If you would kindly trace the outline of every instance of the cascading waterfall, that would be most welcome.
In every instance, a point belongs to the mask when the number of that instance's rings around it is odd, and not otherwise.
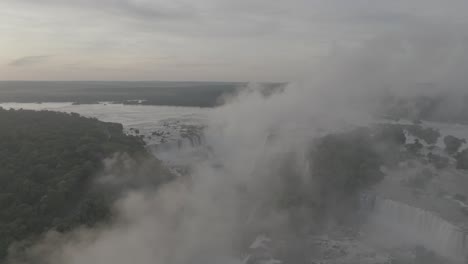
[[[180,138],[182,139],[177,140],[177,143],[176,143],[179,149],[188,148],[192,148],[197,147],[203,144],[204,143],[203,138],[199,135],[193,135],[189,137]]]
[[[429,211],[425,210],[392,200],[364,195],[361,200],[362,208],[365,210],[371,209],[370,220],[372,225],[389,231],[393,236],[397,236],[403,242],[415,245],[421,245],[433,251],[442,256],[458,261],[465,261],[468,254],[468,236],[467,232]]]
[[[200,147],[204,145],[205,143],[205,139],[203,135],[193,134],[193,135],[182,137],[178,139],[174,140],[171,140],[167,142],[154,145],[153,144],[153,149],[164,151],[176,150],[179,151],[185,151]]]

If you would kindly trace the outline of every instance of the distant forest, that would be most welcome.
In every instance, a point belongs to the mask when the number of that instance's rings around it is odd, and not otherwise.
[[[225,99],[248,87],[247,83],[233,82],[180,82],[158,81],[132,81],[128,82],[120,81],[0,81],[0,103],[13,102],[21,103],[70,102],[77,104],[92,104],[100,102],[106,102],[127,104],[199,107],[213,107],[223,104]],[[380,117],[392,119],[425,120],[447,122],[455,122],[468,124],[468,93],[454,96],[449,96],[443,93],[433,94],[429,96],[399,96],[389,92],[376,99],[377,104],[374,113]],[[287,89],[285,83],[261,83],[261,92],[266,96]]]
[[[246,87],[246,83],[220,82],[174,82],[152,81],[122,82],[116,81],[0,81],[0,103],[10,102],[27,103],[56,102],[70,102],[78,104],[92,104],[100,102],[107,102],[129,104],[154,105],[201,107],[212,107],[217,106],[223,103],[225,98],[238,92]],[[283,88],[285,84],[277,83],[263,83],[261,92],[267,96],[273,92]]]
[[[223,95],[235,93],[237,89],[246,84],[238,83],[187,82],[112,82],[102,81],[90,82],[86,81],[68,82],[49,82],[3,81],[0,84],[0,102],[22,102],[26,103],[47,102],[73,102],[78,104],[95,103],[102,101],[130,104],[163,105],[180,106],[207,107],[212,107],[220,104]]]
[[[6,256],[8,248],[15,242],[22,241],[26,243],[30,238],[52,229],[63,232],[81,225],[91,226],[109,218],[111,210],[110,205],[120,189],[114,186],[113,190],[103,190],[96,182],[97,176],[104,171],[103,160],[121,152],[116,166],[123,164],[123,159],[132,161],[133,166],[126,171],[132,171],[132,177],[150,178],[146,183],[158,184],[170,178],[171,174],[147,151],[141,138],[125,135],[121,124],[107,123],[73,114],[62,113],[47,111],[5,110],[0,107],[0,261]],[[132,182],[139,182],[133,178]]]
[[[406,97],[391,95],[384,96],[379,100],[378,111],[380,115],[392,119],[406,119],[415,121],[426,120],[430,121],[449,122],[468,124],[468,94],[449,95],[441,93],[428,96],[416,96]]]

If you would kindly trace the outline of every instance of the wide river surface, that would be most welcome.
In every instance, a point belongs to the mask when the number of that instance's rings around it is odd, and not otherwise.
[[[96,118],[102,121],[109,122],[121,123],[127,132],[131,132],[130,129],[138,129],[141,135],[149,136],[154,132],[166,132],[166,140],[174,139],[179,137],[179,133],[188,127],[193,126],[202,126],[206,121],[207,115],[211,108],[186,107],[164,106],[136,105],[129,105],[105,103],[95,104],[85,104],[75,105],[68,102],[62,103],[0,103],[1,108],[8,109],[47,110],[71,113],[72,112],[77,113],[83,116]],[[153,143],[158,144],[162,137],[144,138],[149,144]]]

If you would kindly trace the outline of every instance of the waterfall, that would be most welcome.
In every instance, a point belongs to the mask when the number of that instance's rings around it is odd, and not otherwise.
[[[364,206],[368,208],[372,207],[373,209],[370,215],[371,223],[377,227],[389,231],[392,236],[396,237],[403,243],[407,243],[423,246],[442,256],[458,261],[464,261],[468,253],[468,236],[467,232],[429,211],[425,210],[392,200],[375,197],[371,200],[367,194],[361,200]]]
[[[197,134],[193,134],[189,135],[183,136],[177,140],[175,144],[176,144],[178,149],[191,148],[195,148],[205,144],[205,141],[203,135]]]
[[[203,146],[205,143],[205,139],[203,135],[193,134],[193,135],[181,137],[177,139],[171,140],[167,142],[151,145],[152,149],[158,151],[187,151]]]

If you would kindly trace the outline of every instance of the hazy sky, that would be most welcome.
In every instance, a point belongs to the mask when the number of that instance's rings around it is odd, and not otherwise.
[[[316,65],[331,55],[337,47],[353,47],[378,35],[399,32],[425,24],[424,30],[431,30],[431,26],[450,25],[456,28],[468,28],[468,0],[462,0],[250,0],[0,0],[0,79],[6,80],[13,79],[31,80],[46,79],[85,80],[171,80],[288,81],[309,74]]]

